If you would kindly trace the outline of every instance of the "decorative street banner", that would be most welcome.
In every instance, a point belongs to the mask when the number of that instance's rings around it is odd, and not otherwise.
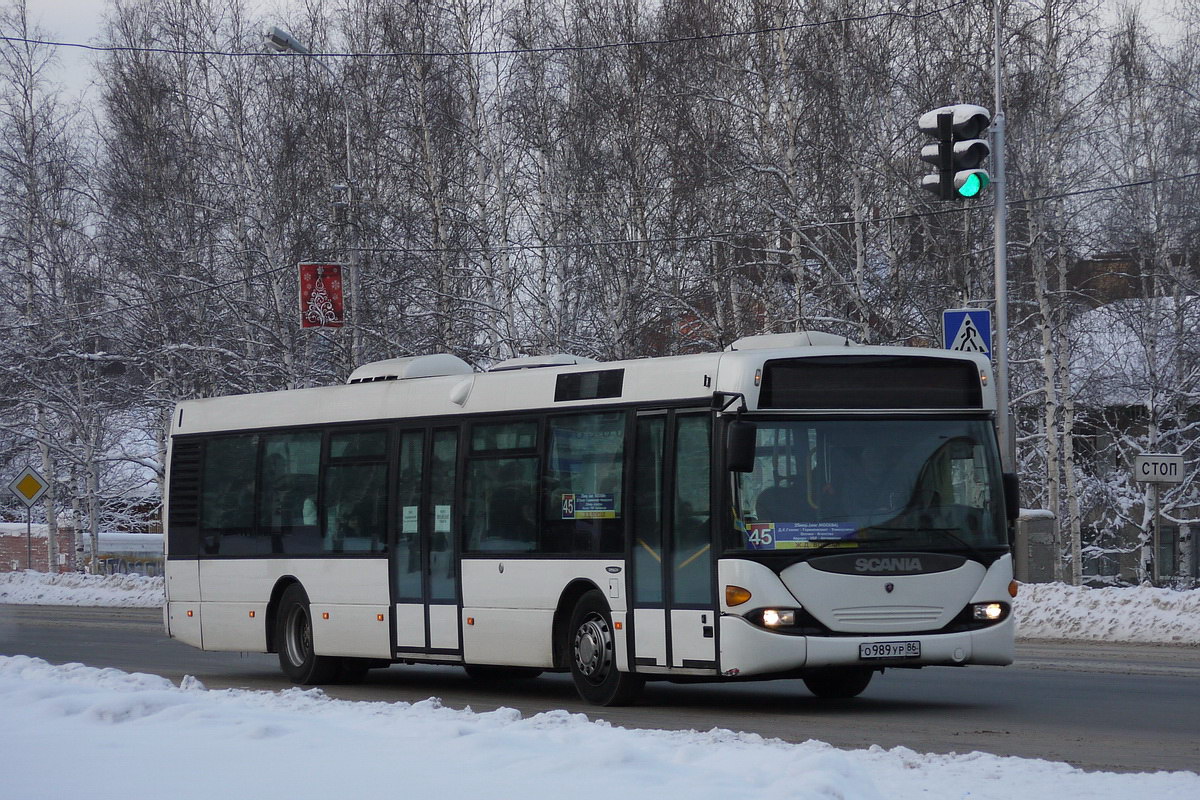
[[[344,311],[342,269],[341,264],[324,264],[302,263],[299,266],[299,285],[301,324],[303,328],[322,327],[343,327]]]

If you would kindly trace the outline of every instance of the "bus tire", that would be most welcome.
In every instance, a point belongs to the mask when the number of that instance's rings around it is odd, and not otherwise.
[[[826,668],[810,671],[803,676],[803,681],[807,689],[818,698],[827,699],[846,699],[856,697],[866,689],[874,675],[874,669],[867,667],[847,667]]]
[[[543,673],[542,669],[533,667],[478,665],[464,665],[464,670],[472,679],[483,682],[502,682],[520,680],[530,680],[538,677]]]
[[[314,652],[310,605],[304,589],[298,584],[291,584],[284,592],[281,598],[277,618],[276,640],[280,665],[283,672],[293,683],[307,685],[331,683],[339,677],[341,665],[339,658],[318,655]]]
[[[644,687],[644,678],[640,675],[620,671],[616,662],[616,650],[610,611],[604,594],[598,590],[591,590],[582,595],[573,611],[567,633],[566,650],[575,687],[581,698],[595,705],[607,706],[624,705],[633,701]]]

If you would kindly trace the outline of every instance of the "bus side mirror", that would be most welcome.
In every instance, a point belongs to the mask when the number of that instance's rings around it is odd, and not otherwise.
[[[730,472],[752,472],[754,467],[757,427],[752,423],[741,420],[733,420],[727,425],[725,451],[727,467]]]
[[[1003,473],[1003,483],[1005,499],[1006,513],[1007,519],[1011,522],[1019,518],[1020,512],[1019,479],[1017,473]]]

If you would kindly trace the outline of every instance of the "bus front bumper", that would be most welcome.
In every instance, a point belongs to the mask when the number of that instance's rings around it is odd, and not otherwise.
[[[1014,621],[1011,616],[1004,621],[980,630],[952,633],[944,633],[825,636],[804,636],[783,634],[761,628],[737,616],[728,615],[720,617],[720,674],[730,677],[764,675],[789,672],[797,669],[836,666],[905,667],[928,666],[959,666],[971,664],[1006,665],[1012,663],[1014,656]],[[860,644],[918,641],[921,655],[915,657],[874,659],[860,657]]]

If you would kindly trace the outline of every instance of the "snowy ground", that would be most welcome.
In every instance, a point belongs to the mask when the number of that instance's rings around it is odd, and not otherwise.
[[[1090,589],[1056,584],[1022,584],[1015,602],[1019,638],[1032,639],[1061,639],[1118,642],[1158,643],[1200,646],[1200,590],[1179,591],[1146,586]]]
[[[330,699],[319,690],[209,691],[189,677],[178,688],[164,678],[14,656],[0,658],[0,739],[4,743],[5,797],[48,798],[79,796],[125,800],[140,793],[135,787],[169,787],[173,798],[213,798],[237,788],[238,796],[276,798],[331,796],[387,797],[435,794],[458,798],[653,798],[904,798],[1019,798],[1084,797],[1095,800],[1152,796],[1162,800],[1200,798],[1200,775],[1190,772],[1139,774],[1086,773],[1064,764],[975,753],[956,755],[921,754],[904,748],[845,751],[817,741],[794,744],[724,730],[676,732],[626,730],[560,711],[525,718],[510,708],[482,714],[442,708],[436,697],[416,704],[347,702]],[[1088,590],[1053,584],[1021,586],[1016,607],[1022,637],[1200,644],[1200,593],[1143,588]],[[0,573],[0,603],[156,607],[164,600],[162,578],[25,573]],[[104,778],[132,752],[138,753],[136,776],[123,769],[121,781]],[[63,743],[72,743],[70,771],[56,768]]]
[[[1015,601],[1019,637],[1027,639],[1062,639],[1119,642],[1158,643],[1200,646],[1200,590],[1179,591],[1141,587],[1089,589],[1057,584],[1023,584]],[[95,576],[72,573],[52,575],[25,571],[16,573],[0,573],[0,603],[20,604],[137,607],[159,607],[163,601],[163,579],[137,576]]]
[[[164,601],[164,578],[135,575],[91,575],[73,572],[53,574],[28,571],[0,573],[0,604],[37,605],[65,605],[107,607],[153,608],[162,606]]]
[[[208,690],[191,677],[178,687],[161,677],[74,665],[55,666],[26,656],[0,657],[0,739],[4,744],[4,796],[15,798],[89,797],[98,800],[167,795],[180,799],[231,796],[263,798],[332,797],[381,798],[438,796],[464,799],[581,800],[690,798],[696,800],[935,798],[989,799],[1083,797],[1093,800],[1151,797],[1161,800],[1193,800],[1200,795],[1200,775],[1184,772],[1144,774],[1086,773],[1060,763],[985,755],[922,755],[904,748],[843,751],[817,741],[795,744],[724,730],[681,732],[627,730],[558,710],[524,718],[512,708],[483,713],[446,709],[434,698],[416,704],[338,701],[317,690]],[[68,745],[70,770],[60,766]]]

